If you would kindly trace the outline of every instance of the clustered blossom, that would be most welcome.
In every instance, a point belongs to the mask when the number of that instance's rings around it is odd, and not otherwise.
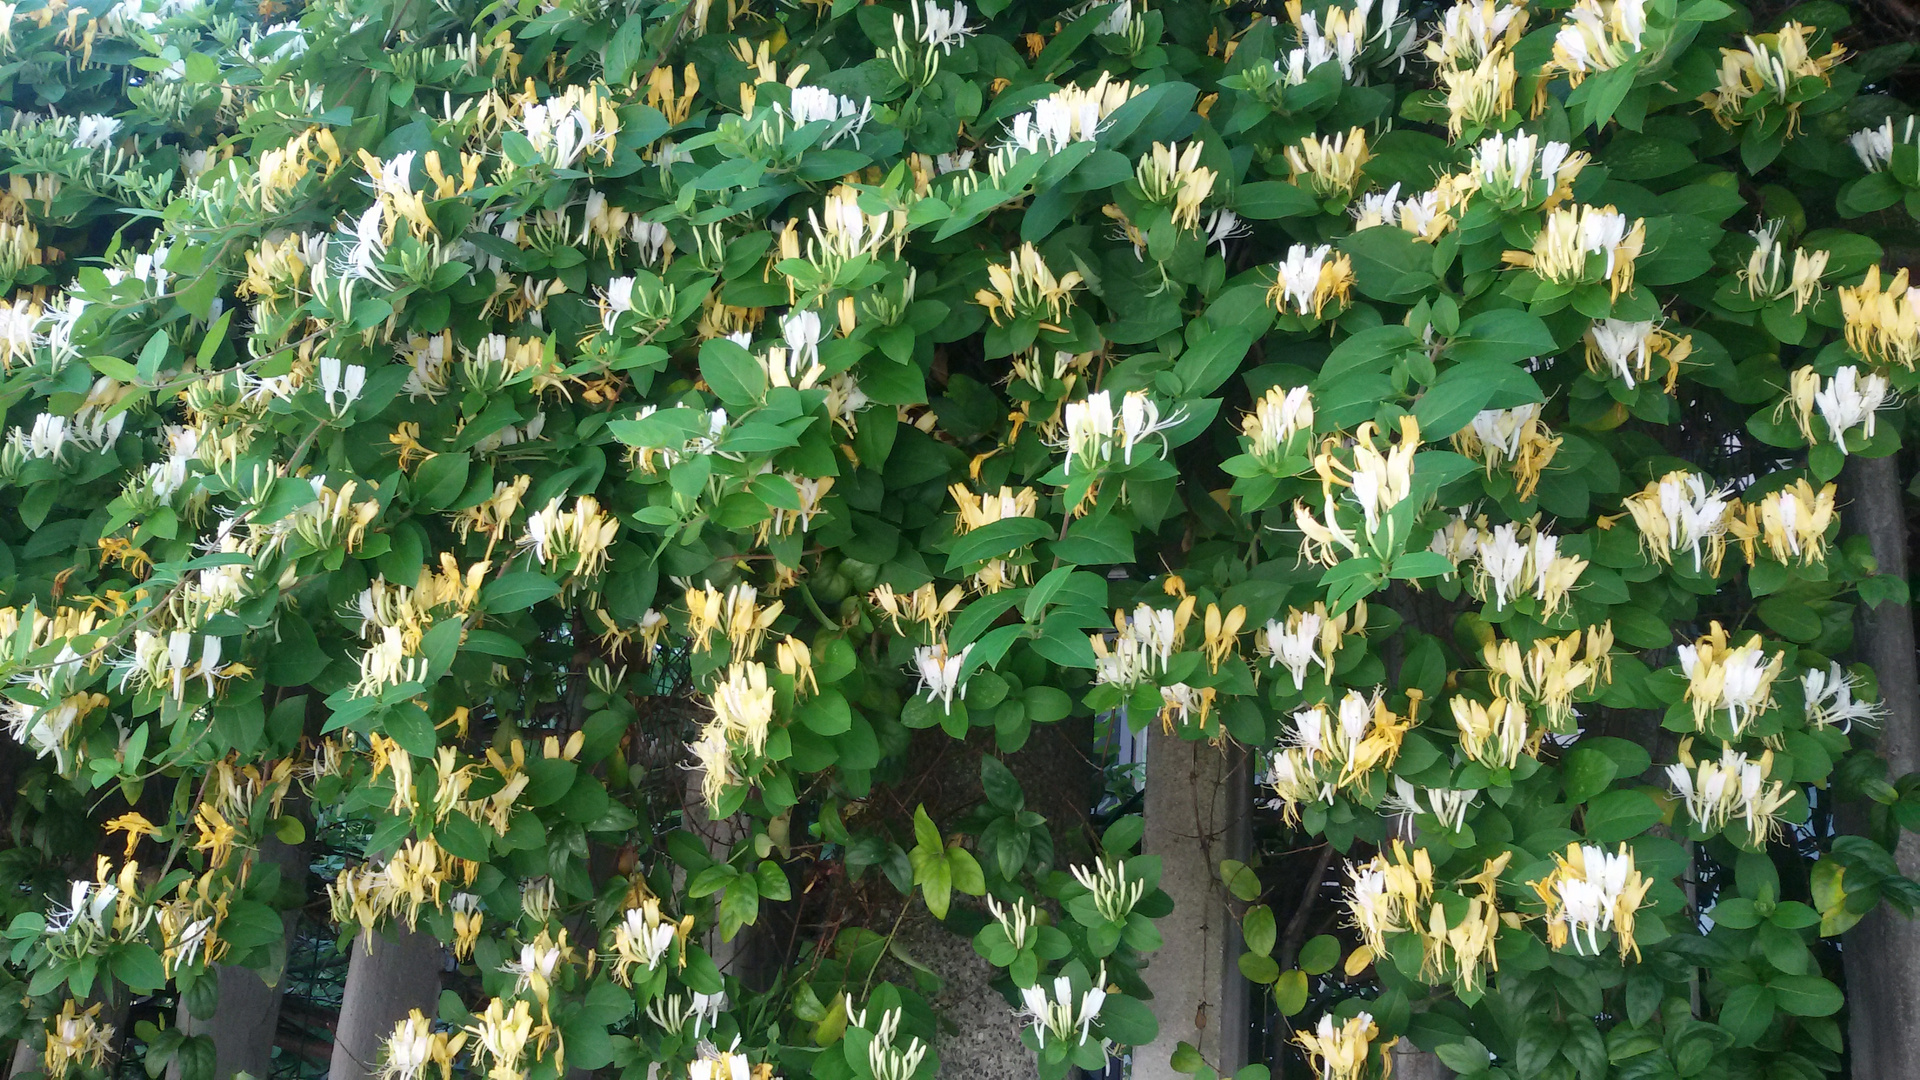
[[[1545,907],[1549,944],[1558,949],[1571,943],[1576,954],[1595,955],[1600,951],[1599,934],[1613,932],[1620,958],[1640,957],[1635,935],[1635,918],[1654,882],[1639,872],[1624,842],[1616,853],[1608,853],[1602,846],[1570,844],[1565,855],[1555,855],[1555,870],[1532,885]]]
[[[1793,796],[1784,781],[1769,779],[1773,762],[1772,751],[1763,751],[1757,760],[1724,744],[1719,760],[1704,758],[1696,762],[1691,753],[1691,737],[1680,742],[1679,762],[1665,767],[1669,781],[1691,820],[1705,832],[1718,832],[1736,819],[1746,826],[1749,846],[1761,846],[1778,831],[1777,814]]]
[[[1727,631],[1715,620],[1708,633],[1691,644],[1678,646],[1679,663],[1688,681],[1686,700],[1690,703],[1696,730],[1705,732],[1714,717],[1724,711],[1734,736],[1740,736],[1759,715],[1773,708],[1772,686],[1784,666],[1784,653],[1767,653],[1758,634],[1753,634],[1740,646],[1731,645]]]
[[[1404,736],[1413,726],[1421,695],[1418,689],[1409,690],[1409,716],[1399,716],[1386,706],[1384,688],[1377,688],[1371,696],[1350,689],[1334,707],[1315,704],[1291,713],[1279,746],[1267,752],[1266,779],[1288,820],[1297,820],[1301,808],[1314,802],[1329,802],[1341,790],[1358,791],[1370,788],[1375,770],[1390,768],[1398,757]]]

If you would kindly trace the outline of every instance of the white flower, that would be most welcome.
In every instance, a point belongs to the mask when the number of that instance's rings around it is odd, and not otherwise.
[[[1876,431],[1875,415],[1878,410],[1891,404],[1893,396],[1887,378],[1871,371],[1863,375],[1857,367],[1847,365],[1838,369],[1824,387],[1815,393],[1815,405],[1827,425],[1833,441],[1845,455],[1846,451],[1844,434],[1856,426],[1862,427],[1864,436],[1871,440]]]
[[[962,672],[973,645],[967,645],[957,654],[950,654],[943,642],[932,646],[920,646],[915,649],[915,664],[919,680],[919,688],[926,690],[929,703],[936,700],[941,702],[946,713],[950,714],[954,695],[962,686]]]
[[[779,319],[782,335],[791,354],[791,362],[796,369],[804,370],[819,362],[819,343],[821,336],[821,319],[818,311],[793,311]]]
[[[1850,137],[1850,144],[1864,167],[1870,172],[1881,171],[1888,167],[1894,147],[1900,144],[1910,144],[1920,140],[1920,118],[1909,117],[1898,130],[1889,116],[1880,127],[1859,130]]]
[[[72,143],[73,148],[89,150],[107,150],[123,124],[120,120],[100,114],[89,114],[79,117]]]
[[[1325,670],[1326,664],[1317,651],[1324,617],[1316,612],[1299,612],[1296,616],[1283,622],[1277,619],[1267,621],[1262,630],[1270,665],[1284,666],[1291,673],[1296,691],[1303,689],[1306,672],[1311,665],[1318,664]]]
[[[872,101],[868,97],[856,103],[849,97],[835,94],[821,87],[800,86],[792,89],[789,106],[783,112],[797,127],[819,122],[828,123],[828,134],[822,146],[831,147],[843,137],[850,137],[857,148],[860,134],[872,114]]]
[[[338,419],[358,400],[364,388],[366,377],[366,369],[359,365],[343,365],[339,358],[331,356],[322,356],[319,361],[319,371],[323,398],[330,412]]]
[[[1808,722],[1817,727],[1837,726],[1844,732],[1849,732],[1855,722],[1876,726],[1884,715],[1885,708],[1882,703],[1855,700],[1853,694],[1860,681],[1837,662],[1831,662],[1827,670],[1811,669],[1802,675],[1801,680]]]
[[[1146,882],[1140,879],[1129,879],[1123,864],[1101,860],[1092,866],[1074,865],[1069,868],[1075,880],[1090,892],[1097,912],[1109,922],[1117,923],[1124,922],[1145,894]]]
[[[917,28],[916,39],[947,54],[979,29],[967,25],[968,9],[963,0],[954,0],[951,9],[941,7],[938,0],[922,0],[921,4],[912,8]]]
[[[1021,989],[1023,1008],[1015,1015],[1029,1019],[1041,1046],[1045,1046],[1049,1037],[1058,1042],[1079,1046],[1090,1039],[1092,1025],[1098,1017],[1106,996],[1104,963],[1094,984],[1080,996],[1076,1007],[1070,978],[1063,975],[1054,979],[1051,996],[1044,986],[1037,985]],[[1105,1046],[1108,1040],[1101,1038],[1100,1045]]]

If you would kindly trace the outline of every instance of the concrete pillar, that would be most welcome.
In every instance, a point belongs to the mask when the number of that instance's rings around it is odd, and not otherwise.
[[[283,994],[279,984],[284,973],[284,948],[282,970],[271,973],[272,983],[249,968],[223,964],[214,967],[218,988],[217,1008],[213,1018],[195,1018],[183,1004],[178,1011],[177,1026],[187,1035],[207,1035],[213,1040],[216,1055],[215,1080],[227,1080],[242,1072],[257,1078],[271,1075],[273,1050]],[[304,897],[309,860],[305,848],[286,845],[270,835],[261,842],[258,860],[278,867],[285,890]],[[297,922],[297,909],[284,913],[285,948],[291,948]],[[170,1080],[179,1078],[178,1065],[169,1067]]]
[[[1165,941],[1143,974],[1155,997],[1150,1004],[1159,1023],[1159,1039],[1135,1052],[1132,1080],[1176,1080],[1170,1059],[1179,1043],[1188,1042],[1225,1077],[1245,1064],[1248,1037],[1247,984],[1236,966],[1242,948],[1237,908],[1220,880],[1219,863],[1227,858],[1245,859],[1250,845],[1251,774],[1244,751],[1166,736],[1154,724],[1147,745],[1144,853],[1162,858],[1161,886],[1174,899],[1175,911],[1157,923]]]
[[[1410,1040],[1403,1038],[1395,1046],[1391,1054],[1393,1064],[1392,1077],[1396,1080],[1452,1080],[1456,1075],[1443,1064],[1435,1054],[1419,1050]]]
[[[437,1009],[444,964],[441,944],[432,934],[396,926],[385,935],[362,931],[354,941],[332,1052],[329,1080],[367,1080],[377,1074],[386,1038],[391,1035],[396,1024],[417,1007],[431,1018]]]
[[[1920,927],[1883,904],[1846,934],[1844,957],[1853,1077],[1860,1079],[1920,1075]],[[1920,674],[1910,607],[1887,602],[1858,610],[1857,653],[1874,668],[1887,712],[1878,748],[1889,764],[1888,780],[1920,769]],[[1898,455],[1875,459],[1850,458],[1843,481],[1844,512],[1849,530],[1868,539],[1880,573],[1906,580],[1908,569],[1904,488]],[[1920,837],[1902,830],[1895,858],[1904,876],[1920,876]]]

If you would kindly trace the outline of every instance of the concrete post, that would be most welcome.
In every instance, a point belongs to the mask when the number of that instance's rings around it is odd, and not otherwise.
[[[1156,1042],[1135,1051],[1132,1080],[1176,1080],[1170,1059],[1181,1041],[1191,1044],[1225,1077],[1245,1065],[1248,1038],[1247,983],[1236,966],[1242,946],[1237,914],[1218,874],[1221,860],[1246,857],[1250,843],[1251,775],[1244,752],[1163,734],[1155,724],[1147,742],[1144,852],[1162,858],[1161,886],[1174,900],[1175,910],[1158,924],[1165,941],[1144,972],[1160,1031]]]
[[[215,966],[219,997],[214,1017],[196,1018],[183,1004],[177,1012],[177,1025],[186,1035],[207,1035],[213,1040],[216,1058],[215,1080],[229,1080],[240,1072],[258,1078],[270,1075],[283,993],[279,983],[284,973],[284,963],[271,984],[249,968],[223,964]],[[308,858],[304,847],[289,846],[270,836],[261,841],[259,861],[277,866],[283,880],[298,895],[305,896]],[[290,949],[297,922],[297,909],[283,914],[286,947]],[[177,1063],[169,1068],[170,1080],[178,1080],[179,1070]]]
[[[1882,904],[1846,934],[1844,957],[1853,1077],[1860,1079],[1920,1075],[1920,927]],[[1858,653],[1874,668],[1887,713],[1878,748],[1889,764],[1889,781],[1920,768],[1920,674],[1910,607],[1886,602],[1858,609]],[[1844,480],[1845,512],[1851,532],[1867,537],[1880,572],[1905,581],[1908,571],[1904,489],[1897,455],[1874,459],[1850,458]],[[1902,831],[1895,857],[1903,875],[1920,877],[1920,836]]]
[[[355,938],[336,1029],[328,1080],[367,1080],[377,1074],[386,1038],[391,1035],[396,1024],[417,1007],[430,1017],[436,1012],[444,964],[441,945],[432,934],[394,926],[387,936],[363,931]]]

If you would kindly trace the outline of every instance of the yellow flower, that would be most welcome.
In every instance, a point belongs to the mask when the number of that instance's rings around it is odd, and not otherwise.
[[[1217,171],[1198,166],[1204,144],[1196,139],[1183,152],[1177,144],[1155,143],[1150,151],[1136,166],[1136,181],[1148,202],[1173,206],[1172,221],[1183,229],[1198,228],[1200,206],[1210,194],[1218,176]]]
[[[1371,157],[1365,128],[1355,126],[1347,132],[1322,138],[1311,134],[1285,149],[1285,155],[1292,172],[1292,181],[1307,187],[1323,198],[1333,198],[1343,202],[1351,200],[1361,181],[1361,170]]]
[[[74,1068],[103,1069],[113,1044],[114,1027],[99,1020],[103,1005],[98,1002],[83,1012],[78,1012],[75,1001],[68,999],[60,1013],[51,1018],[46,1030],[46,1043],[42,1058],[46,1075],[51,1080],[61,1080]]]
[[[1485,57],[1476,66],[1441,70],[1439,74],[1447,94],[1448,128],[1451,136],[1457,139],[1468,125],[1483,127],[1496,123],[1514,109],[1515,66],[1511,52],[1501,47]]]
[[[1909,274],[1904,268],[1892,275],[1885,289],[1881,289],[1881,268],[1877,265],[1868,270],[1860,286],[1839,288],[1848,346],[1857,354],[1870,361],[1895,364],[1912,371],[1920,354],[1920,308],[1916,308],[1916,290],[1908,287]]]
[[[1031,243],[1025,243],[1017,250],[1007,265],[989,264],[987,271],[991,288],[979,290],[974,300],[987,309],[997,326],[1003,314],[1012,319],[1029,317],[1046,320],[1044,324],[1057,324],[1066,320],[1071,306],[1071,293],[1083,284],[1082,276],[1076,270],[1057,278]]]
[[[1506,264],[1533,270],[1541,279],[1558,284],[1577,284],[1592,281],[1608,281],[1613,299],[1633,287],[1634,264],[1645,245],[1645,221],[1627,218],[1612,206],[1596,207],[1577,205],[1550,211],[1542,229],[1535,235],[1531,252],[1508,251],[1502,256]],[[1599,258],[1603,272],[1597,278],[1588,272],[1590,257]]]
[[[1649,484],[1643,490],[1622,500],[1640,533],[1643,550],[1656,562],[1672,564],[1676,553],[1685,550],[1692,554],[1694,571],[1718,575],[1723,560],[1732,513],[1732,497],[1726,489],[1709,489],[1704,478],[1696,473],[1674,471]]]
[[[453,1059],[467,1040],[466,1033],[449,1034],[433,1031],[431,1023],[419,1009],[412,1009],[409,1016],[397,1023],[394,1030],[385,1041],[385,1055],[379,1075],[382,1080],[420,1080],[428,1066],[437,1066],[442,1080],[451,1080]]]
[[[1730,646],[1727,633],[1718,621],[1713,621],[1708,633],[1692,644],[1679,646],[1678,657],[1689,684],[1685,695],[1692,707],[1696,730],[1705,731],[1715,713],[1725,709],[1733,732],[1737,737],[1760,714],[1774,707],[1771,689],[1784,664],[1784,654],[1776,652],[1769,657],[1758,634],[1752,634],[1743,645]]]
[[[1530,501],[1543,471],[1551,462],[1564,440],[1553,434],[1541,418],[1542,404],[1529,404],[1506,410],[1484,410],[1477,414],[1470,424],[1452,437],[1453,446],[1464,455],[1481,459],[1489,476],[1499,466],[1508,465],[1514,474],[1516,496],[1523,501]]]
[[[155,835],[159,830],[140,813],[131,811],[106,823],[105,830],[108,835],[124,831],[127,835],[124,856],[131,859],[141,837]]]
[[[1337,1027],[1331,1013],[1323,1015],[1315,1029],[1296,1031],[1294,1040],[1304,1052],[1320,1080],[1364,1080],[1369,1073],[1370,1054],[1375,1048],[1373,1041],[1381,1034],[1370,1013],[1361,1010]],[[1389,1053],[1398,1040],[1397,1036],[1378,1046],[1382,1062],[1390,1062]],[[1390,1063],[1383,1066],[1390,1071]]]
[[[1800,102],[1786,100],[1800,80],[1812,78],[1831,85],[1830,71],[1845,57],[1847,50],[1836,42],[1825,55],[1812,56],[1808,40],[1814,32],[1800,23],[1789,21],[1776,33],[1745,37],[1745,49],[1722,48],[1717,88],[1701,95],[1699,100],[1709,108],[1721,126],[1732,127],[1746,119],[1744,107],[1749,100],[1763,93],[1786,106],[1789,116],[1781,137],[1791,137],[1798,128]]]
[[[1457,695],[1449,702],[1459,734],[1461,749],[1468,759],[1489,767],[1513,768],[1523,752],[1532,753],[1537,749],[1541,732],[1530,732],[1526,708],[1519,702],[1496,696],[1490,705]]]
[[[1330,303],[1343,309],[1349,300],[1355,280],[1349,256],[1344,252],[1334,252],[1331,246],[1323,244],[1312,248],[1302,245],[1293,245],[1285,258],[1274,267],[1275,281],[1267,293],[1267,300],[1277,311],[1305,317],[1319,318]]]
[[[1756,559],[1756,540],[1763,541],[1773,559],[1781,563],[1815,564],[1825,562],[1828,530],[1837,520],[1835,485],[1828,483],[1817,492],[1806,479],[1801,480],[1769,493],[1757,504],[1746,506],[1744,514],[1735,514],[1728,530],[1741,544],[1750,566]]]
[[[1555,855],[1555,870],[1532,886],[1546,906],[1549,944],[1560,949],[1571,941],[1577,954],[1592,955],[1599,953],[1599,933],[1614,932],[1620,959],[1640,956],[1634,937],[1635,914],[1643,905],[1653,882],[1638,871],[1626,843],[1621,844],[1617,854],[1610,854],[1601,846],[1570,844],[1564,856]]]

